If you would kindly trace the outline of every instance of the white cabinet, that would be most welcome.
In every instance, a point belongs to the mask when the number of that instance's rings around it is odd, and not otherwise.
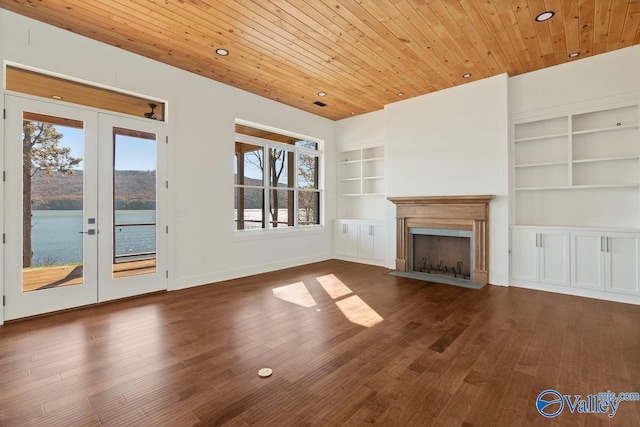
[[[561,230],[527,229],[513,229],[511,235],[511,275],[513,279],[531,282],[537,282],[565,286],[570,284],[569,232]]]
[[[517,226],[511,228],[511,284],[523,287],[630,303],[640,304],[640,232],[631,231],[627,232],[598,229],[581,229],[562,227],[545,228]]]
[[[341,259],[373,263],[371,264],[384,265],[385,244],[386,243],[384,223],[377,221],[351,220],[336,220],[334,227],[334,253],[337,258]]]
[[[571,232],[572,270],[572,286],[581,288],[599,290],[624,294],[640,295],[640,233],[611,233],[580,231]]]
[[[384,260],[384,247],[385,243],[384,234],[384,229],[382,224],[371,223],[367,224],[359,224],[358,231],[358,256],[364,258],[375,260]]]
[[[357,223],[342,221],[336,221],[334,229],[334,251],[337,255],[350,256],[354,257],[358,255],[358,225]]]

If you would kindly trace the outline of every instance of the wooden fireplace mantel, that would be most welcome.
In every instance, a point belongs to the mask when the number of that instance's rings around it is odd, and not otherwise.
[[[422,227],[464,229],[472,230],[473,236],[473,282],[483,285],[488,284],[489,276],[489,204],[494,195],[462,195],[458,196],[391,197],[387,198],[396,205],[396,270],[407,273],[409,266],[407,258],[409,253],[408,241],[409,227]]]

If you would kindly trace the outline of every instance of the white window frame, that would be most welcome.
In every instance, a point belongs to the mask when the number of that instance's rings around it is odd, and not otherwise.
[[[318,149],[311,149],[239,133],[235,134],[234,144],[238,142],[262,147],[264,163],[263,171],[263,185],[259,186],[234,183],[234,196],[238,188],[260,189],[263,191],[264,205],[262,214],[265,227],[238,230],[236,222],[233,222],[234,231],[240,233],[279,232],[298,230],[307,230],[322,227],[324,223],[324,212],[323,167],[324,161],[322,147],[322,141],[312,138],[288,133],[278,130],[273,130],[274,133],[298,138],[302,141],[309,141],[317,144]],[[270,174],[269,151],[272,149],[285,150],[293,156],[293,168],[287,172],[293,175],[293,187],[279,187],[270,183]],[[289,214],[293,215],[293,225],[284,227],[274,227],[270,216],[271,190],[293,191],[293,210]],[[305,154],[318,158],[318,189],[312,189],[300,188],[298,181],[298,154]],[[300,226],[298,206],[300,191],[318,192],[319,223]],[[264,127],[238,121],[236,122],[258,129],[271,130]]]

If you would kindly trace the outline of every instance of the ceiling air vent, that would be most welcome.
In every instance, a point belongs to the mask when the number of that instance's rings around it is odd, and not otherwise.
[[[319,101],[315,101],[313,104],[318,106],[321,107],[325,107],[327,104],[324,103]]]

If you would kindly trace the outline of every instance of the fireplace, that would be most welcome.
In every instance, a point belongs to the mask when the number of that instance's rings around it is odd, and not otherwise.
[[[490,195],[474,196],[404,197],[389,198],[396,206],[396,274],[426,280],[478,288],[487,284],[489,279],[488,260],[488,228]]]

